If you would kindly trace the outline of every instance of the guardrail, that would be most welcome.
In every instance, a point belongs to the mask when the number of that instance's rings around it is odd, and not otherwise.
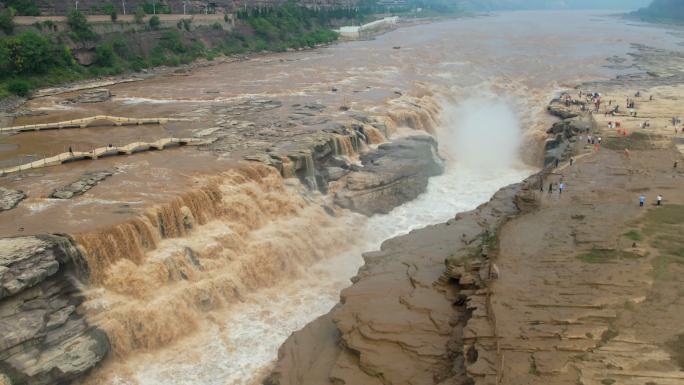
[[[85,152],[81,151],[76,152],[72,151],[61,153],[57,155],[10,168],[0,169],[0,176],[2,176],[13,173],[52,166],[74,161],[87,160],[94,160],[105,156],[128,155],[139,152],[154,150],[164,150],[167,146],[172,145],[184,146],[187,145],[199,145],[211,143],[209,141],[195,138],[165,138],[152,142],[135,142],[122,146],[115,147],[111,146],[96,148],[90,151]]]

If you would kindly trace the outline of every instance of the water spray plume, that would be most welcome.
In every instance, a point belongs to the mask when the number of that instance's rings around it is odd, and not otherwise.
[[[519,121],[519,117],[506,100],[495,96],[477,96],[466,100],[454,107],[445,106],[443,116],[443,124],[438,134],[442,153],[450,161],[473,168],[486,169],[502,169],[509,168],[519,162],[519,150],[522,136]]]

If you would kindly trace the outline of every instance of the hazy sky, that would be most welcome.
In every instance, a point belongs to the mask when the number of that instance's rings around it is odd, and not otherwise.
[[[630,9],[632,10],[647,6],[651,3],[651,0],[462,0],[461,2],[472,8],[483,9]]]

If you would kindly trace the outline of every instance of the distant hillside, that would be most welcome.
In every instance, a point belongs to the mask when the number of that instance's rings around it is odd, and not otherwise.
[[[667,22],[682,24],[684,23],[684,0],[653,0],[650,6],[641,9],[631,14],[634,16],[646,21]]]

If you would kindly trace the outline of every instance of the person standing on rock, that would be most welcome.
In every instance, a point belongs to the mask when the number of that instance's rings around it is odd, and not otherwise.
[[[657,197],[657,206],[661,206],[663,198],[660,194]]]
[[[553,183],[551,183],[549,184],[549,188],[548,190],[549,194],[553,192]]]
[[[646,197],[642,194],[639,198],[640,207],[643,207],[645,203]]]
[[[559,160],[557,157],[555,160],[555,167],[558,168],[559,164]]]
[[[559,194],[562,194],[565,187],[565,183],[563,182],[562,181],[559,185]]]
[[[574,157],[571,157],[569,162],[570,166],[572,166],[574,162]]]

